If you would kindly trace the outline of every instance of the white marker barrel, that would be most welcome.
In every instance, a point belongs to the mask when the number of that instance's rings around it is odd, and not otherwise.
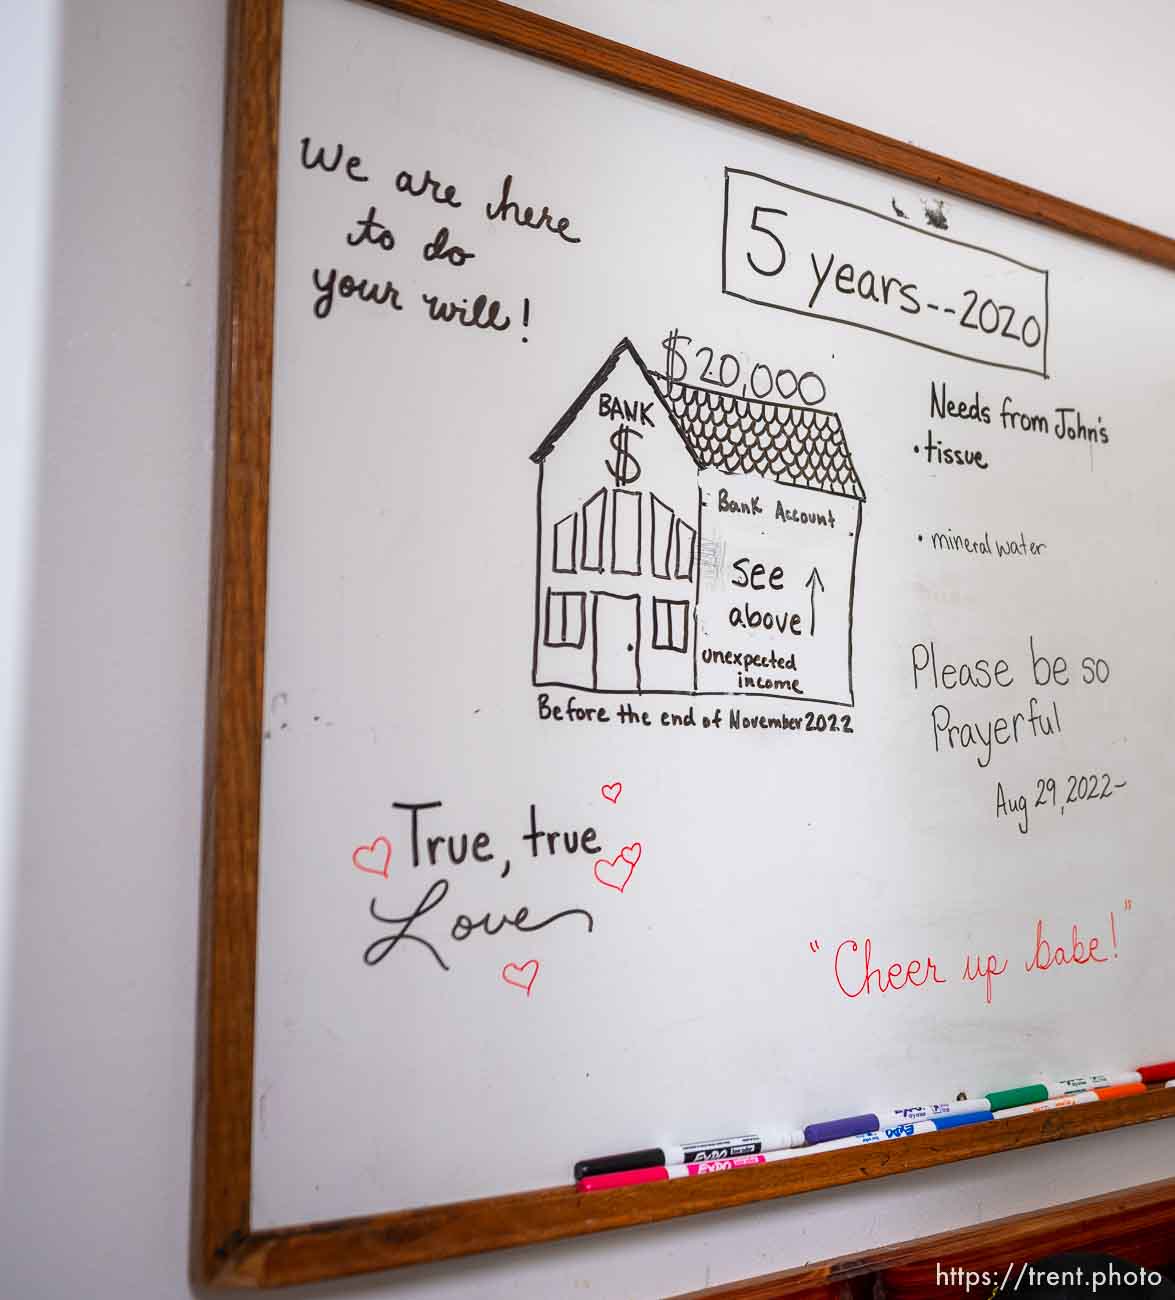
[[[898,1108],[885,1112],[878,1112],[878,1119],[881,1127],[946,1117],[952,1115],[982,1113],[991,1109],[991,1103],[985,1096],[968,1099],[925,1105],[918,1105]]]
[[[1000,1120],[1016,1116],[1058,1109],[1099,1100],[1097,1093],[1092,1091],[1086,1091],[1058,1096],[1051,1099],[1000,1110],[995,1117]]]
[[[802,1130],[766,1131],[760,1134],[746,1134],[728,1138],[663,1145],[664,1162],[667,1166],[721,1160],[772,1150],[804,1146],[804,1136]]]
[[[1137,1071],[1126,1071],[1114,1073],[1097,1073],[1061,1079],[1043,1081],[1048,1089],[1050,1097],[1059,1097],[1106,1087],[1112,1087],[1142,1082],[1142,1075]]]
[[[938,1131],[933,1121],[919,1121],[884,1127],[876,1131],[831,1140],[799,1149],[786,1149],[767,1153],[764,1158],[765,1162],[814,1155],[836,1150],[846,1149],[919,1134]]]

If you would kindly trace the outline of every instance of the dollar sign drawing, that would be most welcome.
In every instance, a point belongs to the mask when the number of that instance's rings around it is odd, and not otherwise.
[[[627,486],[639,479],[642,471],[640,463],[629,449],[629,439],[633,434],[639,438],[643,437],[640,431],[627,425],[621,425],[612,432],[609,439],[611,447],[617,453],[615,465],[605,459],[606,470],[613,476],[616,487]]]
[[[674,328],[662,342],[662,346],[665,352],[665,374],[668,381],[679,382],[684,380],[688,371],[688,366],[685,359],[678,350],[678,342],[687,343],[693,342],[691,337],[682,335]]]

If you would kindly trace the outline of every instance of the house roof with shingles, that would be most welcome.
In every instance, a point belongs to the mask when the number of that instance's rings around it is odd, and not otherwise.
[[[667,404],[697,463],[730,474],[754,474],[790,486],[809,488],[865,501],[865,492],[857,474],[839,416],[833,412],[749,398],[679,382],[662,380],[661,386]]]
[[[832,412],[744,397],[674,381],[649,370],[629,340],[624,337],[531,456],[536,464],[543,462],[596,391],[606,382],[622,356],[630,355],[699,469],[711,467],[727,474],[753,474],[789,486],[813,489],[865,501],[865,492],[856,473],[839,416]]]

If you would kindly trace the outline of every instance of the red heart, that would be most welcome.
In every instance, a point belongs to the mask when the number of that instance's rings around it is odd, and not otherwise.
[[[386,837],[380,835],[372,843],[358,846],[354,851],[352,857],[353,866],[366,873],[378,875],[386,879],[388,878],[392,851],[392,846]],[[365,861],[382,846],[382,865],[365,865]]]
[[[528,997],[530,996],[532,987],[539,972],[540,964],[538,960],[532,959],[520,965],[509,963],[502,968],[501,977],[504,981],[512,986],[525,990]],[[512,977],[511,972],[516,972],[519,978]],[[529,970],[529,979],[525,976]]]
[[[599,883],[623,893],[632,876],[634,869],[641,855],[641,844],[635,843],[625,847],[613,860],[599,859],[594,863],[594,875]]]
[[[601,786],[601,793],[603,797],[611,803],[615,804],[620,796],[623,787],[621,781]]]

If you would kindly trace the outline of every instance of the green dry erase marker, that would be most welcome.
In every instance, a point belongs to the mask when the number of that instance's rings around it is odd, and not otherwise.
[[[1049,1099],[1049,1088],[1043,1084],[1034,1084],[1002,1090],[986,1094],[993,1111],[1043,1101]]]

